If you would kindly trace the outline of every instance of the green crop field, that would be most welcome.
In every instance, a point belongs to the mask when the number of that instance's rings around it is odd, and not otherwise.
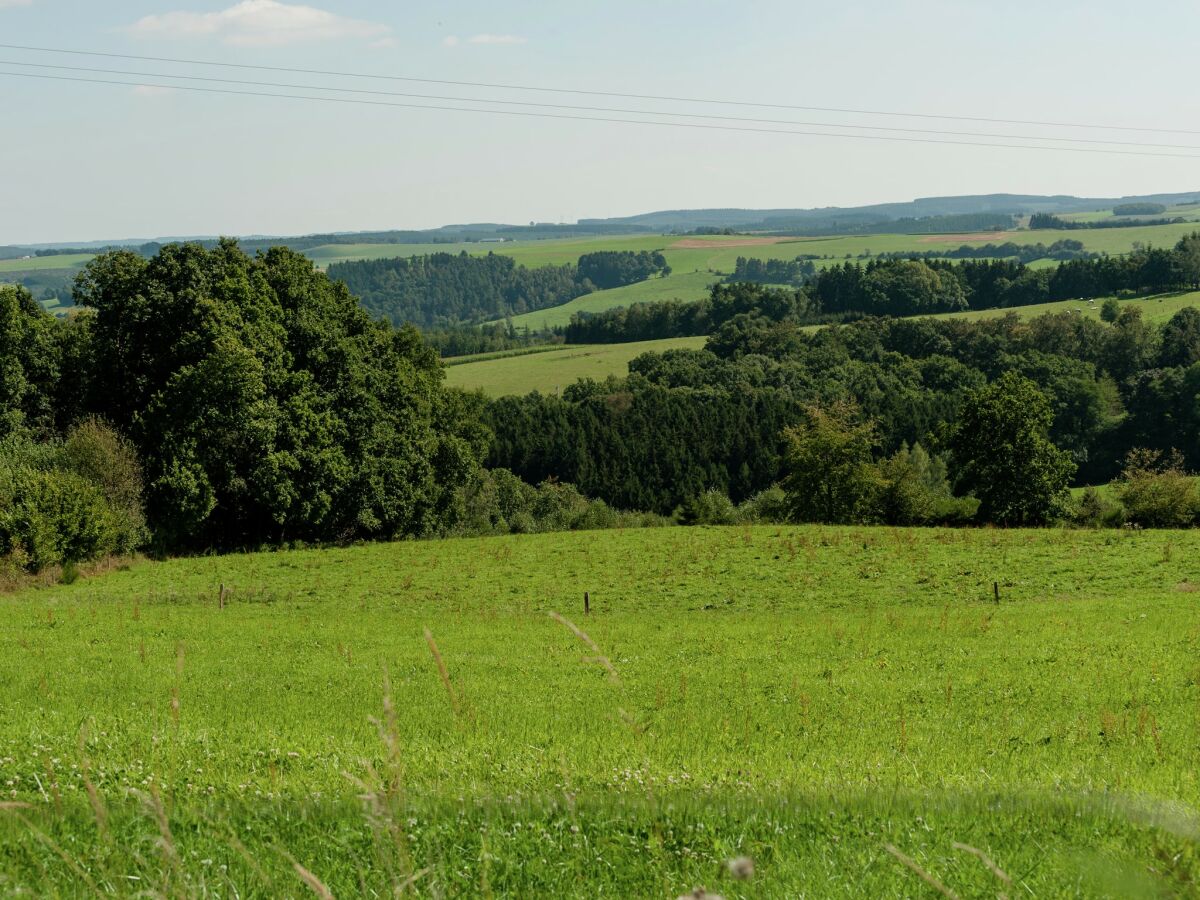
[[[728,897],[935,896],[887,845],[961,897],[1194,895],[1200,872],[1200,603],[1200,533],[758,527],[597,532],[420,542],[153,562],[0,598],[0,678],[6,686],[0,723],[0,893],[16,895],[272,896],[393,894],[409,886],[424,895],[673,897],[701,884]],[[754,878],[735,882],[723,864],[737,855],[754,859]]]
[[[78,268],[95,257],[91,254],[66,254],[19,259],[0,260],[0,274],[5,274],[19,272],[27,272]]]
[[[490,396],[521,395],[537,390],[544,392],[558,392],[582,378],[604,379],[610,375],[624,376],[628,371],[628,363],[641,354],[675,349],[703,347],[707,337],[689,337],[619,344],[570,346],[538,353],[515,355],[453,365],[447,368],[447,384],[472,390],[481,389]]]

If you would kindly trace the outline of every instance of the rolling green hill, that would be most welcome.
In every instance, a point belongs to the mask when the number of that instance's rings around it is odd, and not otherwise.
[[[1196,834],[1200,628],[1195,598],[1200,532],[960,531],[817,527],[733,527],[591,532],[423,542],[140,562],[125,570],[1,598],[0,867],[6,894],[38,896],[93,894],[202,895],[235,884],[238,896],[302,896],[319,883],[327,896],[396,895],[409,877],[430,895],[674,897],[701,883],[728,896],[789,897],[820,884],[818,893],[870,897],[934,896],[884,845],[892,845],[961,896],[1188,896],[1199,875]],[[743,855],[755,862],[752,881],[733,881],[725,863]],[[1012,887],[973,855],[983,852]]]
[[[625,376],[629,361],[644,352],[655,352],[682,347],[702,347],[706,339],[702,336],[625,344],[589,345],[557,349],[530,356],[514,356],[477,362],[467,362],[449,367],[447,379],[449,384],[473,389],[480,388],[490,395],[524,394],[534,390],[556,392],[582,377],[601,379],[610,375]],[[1085,301],[1073,300],[1021,307],[943,314],[936,318],[990,319],[1015,314],[1024,319],[1049,313],[1069,312],[1095,319],[1099,318],[1101,301],[1091,304]],[[1200,307],[1200,291],[1118,301],[1122,305],[1135,305],[1142,309],[1146,321],[1161,324],[1184,307]]]

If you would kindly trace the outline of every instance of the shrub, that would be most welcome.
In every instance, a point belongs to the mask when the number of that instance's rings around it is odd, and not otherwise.
[[[1072,517],[1075,524],[1085,527],[1098,528],[1107,528],[1120,527],[1125,521],[1125,510],[1120,504],[1106,498],[1094,487],[1089,486],[1084,489]]]
[[[117,520],[118,530],[116,552],[131,553],[148,537],[141,505],[142,483],[142,469],[133,445],[100,419],[90,418],[70,429],[62,448],[62,457],[68,468],[100,488]]]
[[[648,513],[629,513],[613,509],[602,500],[589,500],[571,484],[548,481],[536,487],[528,484],[506,469],[481,470],[460,492],[462,514],[451,532],[458,535],[481,534],[530,533],[627,527],[647,527],[668,524],[666,518]]]
[[[1143,527],[1160,528],[1179,528],[1192,526],[1200,514],[1200,494],[1197,490],[1196,480],[1185,470],[1182,456],[1176,449],[1166,453],[1157,450],[1133,449],[1127,456],[1125,467],[1116,486],[1117,495],[1124,507],[1128,521]]]
[[[786,493],[780,486],[775,485],[758,493],[744,501],[737,508],[737,523],[742,524],[752,524],[759,523],[772,524],[788,522],[788,502]]]
[[[721,491],[710,489],[702,494],[686,501],[675,511],[674,518],[678,524],[687,526],[698,525],[731,525],[738,521],[737,509],[727,496]]]
[[[87,422],[72,431],[65,442],[35,443],[24,437],[13,437],[0,444],[0,557],[7,559],[9,568],[16,566],[32,574],[54,565],[90,560],[113,554],[131,552],[146,538],[139,499],[140,477],[136,455],[116,433],[98,422]]]
[[[43,470],[26,467],[10,468],[0,484],[0,556],[20,551],[26,560],[25,568],[31,572],[39,572],[47,567],[65,562],[93,559],[116,551],[119,540],[119,525],[100,490],[77,474],[61,470]]]

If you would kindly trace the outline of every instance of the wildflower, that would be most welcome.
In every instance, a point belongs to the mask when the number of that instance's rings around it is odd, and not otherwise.
[[[747,856],[740,856],[727,861],[727,867],[733,878],[740,880],[749,880],[754,876],[755,868],[753,859]]]

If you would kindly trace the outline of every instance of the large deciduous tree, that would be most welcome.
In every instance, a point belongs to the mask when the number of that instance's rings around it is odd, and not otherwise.
[[[251,260],[230,240],[209,251],[197,245],[171,245],[149,261],[127,252],[106,253],[91,263],[77,281],[76,300],[96,311],[90,322],[90,406],[130,435],[144,459],[148,516],[159,540],[170,549],[249,545],[293,539],[326,540],[422,533],[444,522],[452,513],[456,490],[476,467],[485,442],[466,411],[442,390],[439,360],[411,329],[396,330],[372,320],[343,286],[330,281],[303,256],[279,247]]]
[[[875,499],[883,484],[879,471],[873,463],[873,453],[878,443],[878,435],[874,422],[862,420],[857,406],[850,401],[838,400],[826,406],[812,405],[806,408],[800,423],[783,431],[786,447],[783,485],[787,498],[790,518],[800,522],[853,523],[871,517]]]
[[[953,455],[958,487],[980,499],[979,516],[985,521],[1008,526],[1042,525],[1049,520],[1062,503],[1076,466],[1067,453],[1054,446],[1046,436],[1054,418],[1050,402],[1032,381],[1010,370],[995,381],[971,393],[950,435],[949,445]]]

